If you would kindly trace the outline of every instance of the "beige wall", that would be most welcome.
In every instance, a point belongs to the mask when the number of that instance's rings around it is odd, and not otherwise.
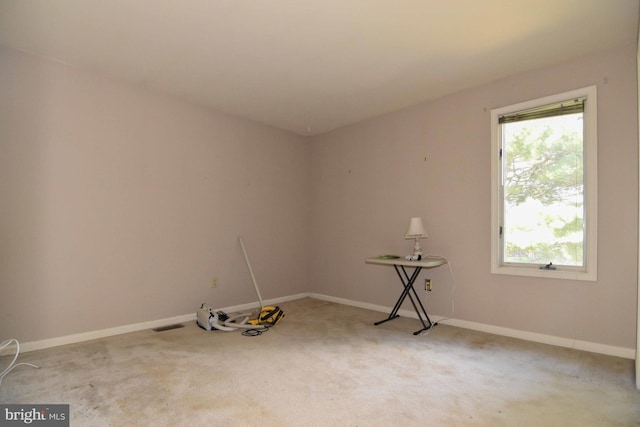
[[[264,299],[296,294],[306,279],[306,235],[309,228],[310,151],[307,139],[253,123],[205,110],[171,98],[109,81],[92,73],[0,48],[0,273],[0,337],[31,341],[193,313],[201,302],[221,307],[258,301],[236,237],[242,234]],[[218,277],[219,288],[210,289],[211,278]]]
[[[310,266],[312,291],[389,307],[396,299],[400,287],[393,269],[363,264],[366,257],[384,253],[408,254],[413,246],[403,238],[411,216],[422,216],[430,236],[423,244],[427,253],[445,256],[450,260],[457,285],[454,317],[458,319],[554,336],[635,349],[637,277],[638,144],[637,137],[636,46],[627,46],[616,50],[509,78],[333,132],[312,140],[312,261]],[[598,95],[599,215],[598,266],[598,282],[587,282],[494,275],[490,273],[490,109],[590,85],[597,85]],[[434,278],[434,291],[429,294],[428,305],[433,314],[449,314],[451,283],[446,269],[437,269],[423,276]]]
[[[400,288],[392,269],[364,264],[365,257],[382,253],[409,253],[412,244],[402,239],[410,216],[422,216],[428,229],[427,252],[445,256],[451,261],[457,284],[454,318],[463,320],[629,348],[636,347],[638,163],[635,46],[627,47],[495,82],[308,140],[297,136],[104,79],[95,74],[0,48],[0,336],[31,341],[192,313],[202,301],[219,307],[247,303],[257,300],[236,237],[242,233],[265,300],[308,291],[386,306],[393,304]],[[490,109],[591,84],[599,86],[599,280],[594,283],[491,275],[490,270]],[[449,310],[450,283],[446,268],[428,272],[435,285],[428,302],[431,312],[444,316]],[[213,276],[219,279],[219,289],[209,288]]]

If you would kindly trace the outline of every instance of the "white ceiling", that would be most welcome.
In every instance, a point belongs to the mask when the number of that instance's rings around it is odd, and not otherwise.
[[[0,0],[0,44],[98,71],[112,77],[186,98],[190,101],[304,135],[320,133],[524,71],[545,66],[637,40],[638,0]]]

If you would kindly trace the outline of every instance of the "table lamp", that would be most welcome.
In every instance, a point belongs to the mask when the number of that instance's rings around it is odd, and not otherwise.
[[[405,235],[405,239],[415,239],[415,245],[413,251],[413,255],[423,255],[419,240],[427,238],[428,236],[425,229],[420,217],[412,217],[410,221],[409,229]]]

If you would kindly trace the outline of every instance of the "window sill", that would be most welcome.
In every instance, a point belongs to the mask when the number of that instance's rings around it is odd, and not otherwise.
[[[525,266],[497,266],[493,265],[491,272],[494,274],[501,274],[521,276],[535,277],[555,279],[578,280],[585,281],[597,281],[597,273],[593,271],[575,270],[559,268],[555,270],[540,269],[539,266],[533,266],[529,267]]]

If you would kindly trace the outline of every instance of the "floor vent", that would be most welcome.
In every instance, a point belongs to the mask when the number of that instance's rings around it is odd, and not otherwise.
[[[152,329],[156,332],[161,332],[176,329],[182,328],[185,326],[182,324],[174,324],[172,325],[164,326]]]

